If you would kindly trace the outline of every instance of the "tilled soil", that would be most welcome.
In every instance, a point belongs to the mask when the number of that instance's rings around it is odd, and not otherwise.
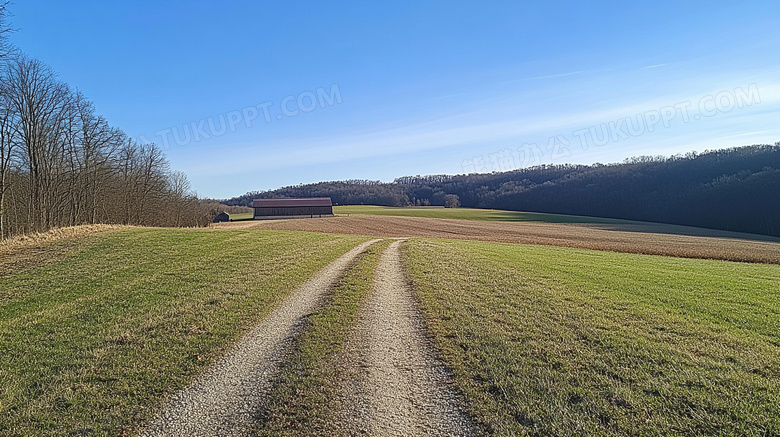
[[[321,270],[281,303],[270,315],[244,337],[224,356],[190,386],[173,396],[163,410],[140,435],[147,436],[241,436],[249,434],[255,416],[261,407],[262,398],[271,386],[271,377],[284,358],[286,350],[305,316],[315,310],[329,290],[357,256],[377,239],[359,245]]]
[[[402,271],[399,249],[400,241],[396,241],[382,254],[375,276],[372,292],[364,306],[360,320],[337,360],[344,370],[340,403],[344,407],[338,423],[345,435],[412,436],[423,435],[450,436],[473,435],[473,424],[459,409],[455,394],[447,385],[447,376],[443,367],[435,358],[432,346],[424,334],[423,321]]]
[[[253,228],[351,234],[393,238],[416,237],[448,238],[511,243],[536,244],[620,252],[759,263],[780,264],[780,238],[660,224],[554,224],[548,223],[480,221],[411,217],[381,216],[350,216],[344,217],[235,222],[220,224],[218,228]]]

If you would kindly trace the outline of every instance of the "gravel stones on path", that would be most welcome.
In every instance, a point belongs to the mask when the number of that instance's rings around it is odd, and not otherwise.
[[[456,395],[447,383],[448,378],[442,365],[437,361],[431,344],[425,336],[423,320],[403,273],[399,248],[401,240],[391,244],[381,256],[375,276],[372,292],[364,306],[359,323],[350,338],[339,360],[345,368],[345,372],[342,403],[347,407],[338,421],[348,435],[412,436],[421,435],[459,436],[473,434],[473,424],[459,409]]]
[[[355,258],[377,240],[373,240],[359,245],[328,265],[291,294],[265,319],[240,340],[231,350],[190,386],[173,396],[163,410],[140,435],[145,436],[242,436],[249,432],[264,395],[270,387],[273,374],[284,358],[292,338],[302,323],[304,317],[314,311],[327,293]]]
[[[447,372],[437,359],[432,345],[425,335],[424,322],[403,272],[399,247],[404,240],[394,241],[382,254],[374,276],[371,293],[362,307],[360,318],[343,349],[333,361],[343,369],[337,402],[343,407],[341,414],[332,421],[339,435],[415,436],[465,436],[474,434],[474,424],[460,409],[457,395],[448,382]],[[251,433],[265,396],[272,387],[273,377],[287,356],[289,348],[305,317],[321,305],[325,296],[357,256],[378,240],[373,240],[357,246],[313,276],[288,297],[266,318],[190,386],[174,395],[154,420],[142,431],[141,436],[243,436]]]

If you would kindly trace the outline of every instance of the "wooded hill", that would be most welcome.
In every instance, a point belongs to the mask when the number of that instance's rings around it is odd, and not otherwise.
[[[617,164],[571,165],[545,165],[507,172],[459,175],[405,176],[388,183],[364,180],[351,180],[291,186],[264,192],[251,192],[224,202],[231,205],[250,205],[253,198],[330,196],[335,204],[369,204],[389,206],[426,205],[443,205],[446,194],[457,194],[463,207],[487,208],[594,216],[668,223],[780,236],[780,142],[773,145],[755,145],[666,157],[658,156],[634,157]]]

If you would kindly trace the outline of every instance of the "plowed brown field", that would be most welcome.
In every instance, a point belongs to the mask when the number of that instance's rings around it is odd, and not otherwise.
[[[575,224],[479,221],[410,217],[378,216],[350,216],[346,217],[233,222],[219,224],[214,227],[228,229],[243,229],[252,228],[349,234],[382,237],[419,237],[448,238],[512,243],[535,244],[633,253],[760,263],[780,264],[780,242],[778,238],[661,224]]]

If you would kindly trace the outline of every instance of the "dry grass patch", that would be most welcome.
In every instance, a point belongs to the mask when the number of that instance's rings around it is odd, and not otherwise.
[[[5,276],[34,268],[52,262],[63,259],[66,255],[74,251],[85,248],[95,240],[90,238],[84,238],[111,231],[130,228],[130,226],[98,224],[59,228],[44,232],[18,236],[0,241],[0,276]]]

